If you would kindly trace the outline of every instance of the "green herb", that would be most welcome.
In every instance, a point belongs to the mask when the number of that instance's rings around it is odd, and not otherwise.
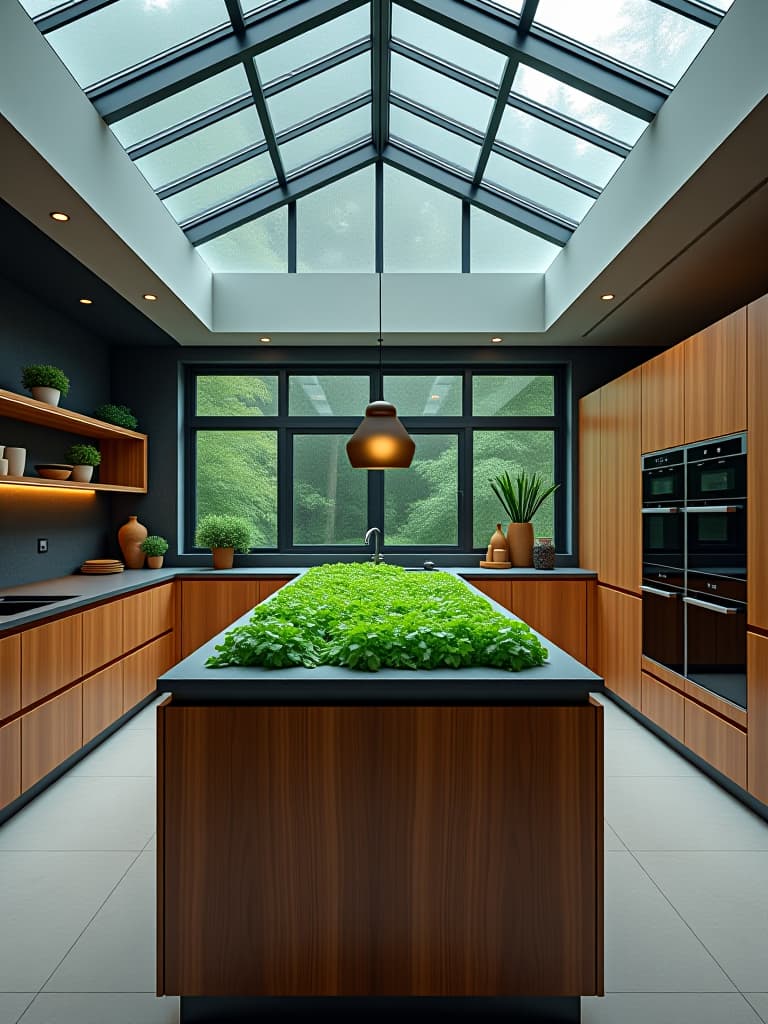
[[[101,461],[101,456],[99,450],[93,445],[82,443],[77,443],[70,446],[65,455],[65,460],[73,465],[92,466],[98,466]]]
[[[158,535],[150,535],[141,542],[140,546],[140,550],[150,557],[163,556],[167,551],[169,546],[166,539]]]
[[[231,629],[206,663],[210,668],[232,665],[257,665],[268,668],[328,664],[374,672],[382,668],[411,669],[461,668],[468,666],[488,666],[513,671],[543,664],[549,654],[527,625],[505,617],[455,577],[441,573],[413,574],[393,565],[333,565],[313,567],[300,579],[255,608],[248,624]]]
[[[30,390],[34,387],[49,387],[60,391],[63,398],[69,392],[70,380],[62,370],[54,366],[46,364],[31,364],[22,369],[22,385],[26,390]]]
[[[217,548],[234,548],[240,552],[248,552],[252,542],[252,528],[246,519],[232,515],[208,514],[199,521],[196,533],[195,544],[200,547]]]
[[[107,403],[98,407],[93,414],[94,418],[131,430],[136,430],[138,426],[138,421],[128,406]]]
[[[511,522],[518,523],[527,523],[532,521],[536,513],[544,502],[560,485],[556,484],[546,487],[543,477],[539,473],[528,474],[523,470],[513,478],[506,472],[490,480],[492,490],[501,503]]]

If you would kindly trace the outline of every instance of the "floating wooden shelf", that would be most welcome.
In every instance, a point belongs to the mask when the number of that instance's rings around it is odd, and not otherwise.
[[[56,481],[33,477],[0,477],[0,483],[51,488],[62,488],[101,491],[147,493],[147,436],[73,411],[41,402],[0,388],[0,416],[49,428],[80,436],[98,439],[102,460],[98,472],[100,482],[86,484],[69,481]]]

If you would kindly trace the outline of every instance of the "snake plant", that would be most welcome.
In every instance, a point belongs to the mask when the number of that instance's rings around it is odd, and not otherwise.
[[[531,522],[544,501],[558,488],[559,483],[547,487],[544,478],[538,473],[529,474],[522,470],[512,478],[507,472],[489,480],[492,490],[501,503],[511,522],[518,523]]]

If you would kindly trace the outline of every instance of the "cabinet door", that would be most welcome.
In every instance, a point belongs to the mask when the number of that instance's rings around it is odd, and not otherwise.
[[[82,684],[83,728],[83,744],[87,743],[119,718],[123,712],[123,662],[119,661],[84,680]]]
[[[601,572],[601,489],[600,484],[601,462],[601,424],[602,388],[580,400],[579,407],[579,562],[582,567]]]
[[[122,602],[118,600],[86,611],[82,613],[83,625],[83,674],[90,674],[110,662],[122,656],[124,652],[124,639]]]
[[[747,554],[748,558],[748,620],[751,625],[768,630],[768,546],[765,542],[765,524],[768,520],[768,389],[768,295],[747,306],[748,360],[748,448],[747,452],[749,499]]]
[[[641,702],[641,710],[644,715],[680,742],[684,742],[684,712],[685,700],[684,696],[662,682],[643,672],[642,677]]]
[[[511,581],[508,579],[491,579],[484,577],[467,577],[467,582],[493,600],[507,609],[511,609]]]
[[[748,789],[751,794],[764,803],[768,804],[768,638],[752,633],[747,633],[747,672],[748,684],[747,713],[748,755]]]
[[[21,706],[21,638],[18,634],[0,639],[0,720],[10,716],[20,710]]]
[[[694,442],[745,430],[747,426],[747,346],[746,342],[747,314],[746,306],[684,342],[685,356],[685,392],[684,413],[686,442]]]
[[[272,578],[268,579],[263,579],[258,581],[259,602],[261,602],[283,587],[290,580],[287,578]]]
[[[82,614],[63,617],[44,625],[32,628],[21,634],[22,642],[22,707],[26,707],[82,676]]]
[[[0,728],[0,809],[21,795],[21,723],[18,719]]]
[[[171,633],[157,639],[126,657],[123,661],[123,713],[128,711],[156,688],[157,679],[175,663],[175,635]]]
[[[553,643],[583,663],[586,659],[587,621],[586,616],[586,581],[512,581],[511,608],[512,612]]]
[[[130,651],[157,635],[159,631],[155,628],[154,616],[155,608],[151,589],[126,597],[120,602],[123,609],[124,651]]]
[[[691,700],[685,700],[685,745],[720,772],[745,789],[747,785],[747,734]]]
[[[153,626],[155,636],[175,628],[175,584],[172,582],[155,587],[149,592]]]
[[[182,657],[186,657],[259,603],[259,580],[212,580],[208,581],[182,581]]]
[[[642,602],[640,598],[605,587],[598,586],[598,657],[597,672],[604,678],[606,686],[637,709],[641,709]]]
[[[599,578],[601,582],[640,594],[642,545],[641,510],[642,500],[641,453],[641,369],[637,368],[602,388],[601,409],[600,529],[601,549]]]
[[[685,354],[683,344],[677,345],[642,365],[642,452],[649,453],[681,445],[685,440],[684,396]]]
[[[80,684],[47,702],[21,718],[22,769],[21,774],[22,791],[28,789],[82,746],[82,697]]]

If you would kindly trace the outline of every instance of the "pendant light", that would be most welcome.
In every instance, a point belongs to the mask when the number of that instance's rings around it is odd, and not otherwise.
[[[383,400],[383,348],[382,325],[382,276],[379,272],[379,335],[378,399],[367,405],[364,418],[346,445],[347,454],[352,467],[367,469],[409,468],[415,451],[415,444],[398,418],[395,406]]]

